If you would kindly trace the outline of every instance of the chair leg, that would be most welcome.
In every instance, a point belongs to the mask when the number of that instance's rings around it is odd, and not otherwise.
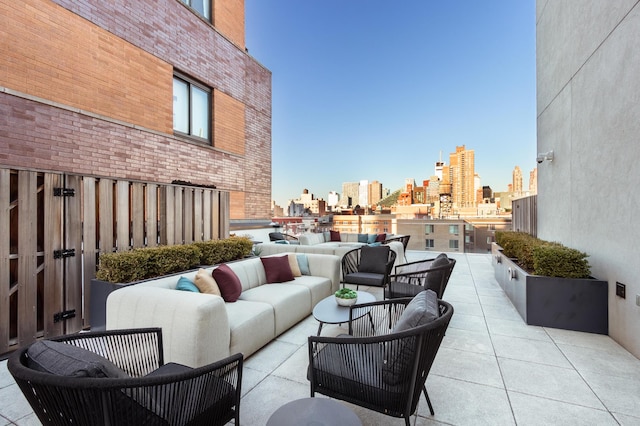
[[[433,416],[434,414],[433,406],[432,405],[426,389],[426,385],[423,385],[423,392],[426,398],[431,415]]]

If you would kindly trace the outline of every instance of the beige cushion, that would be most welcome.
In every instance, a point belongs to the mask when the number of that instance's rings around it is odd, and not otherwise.
[[[194,283],[197,286],[201,293],[212,294],[219,296],[221,296],[220,290],[216,282],[211,273],[207,272],[204,268],[200,268],[195,277]]]
[[[302,275],[297,259],[296,254],[294,253],[288,253],[288,260],[292,273],[294,277],[301,277]]]

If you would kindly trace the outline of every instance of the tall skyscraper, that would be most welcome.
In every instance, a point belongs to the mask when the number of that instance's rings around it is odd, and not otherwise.
[[[452,200],[455,206],[459,208],[470,207],[474,207],[476,198],[475,187],[474,150],[467,150],[463,144],[462,146],[456,146],[456,152],[450,154],[450,163],[449,168],[450,182],[452,186]]]
[[[530,172],[529,183],[529,191],[533,194],[537,194],[537,167]]]
[[[368,180],[361,180],[359,186],[359,196],[357,204],[358,204],[362,207],[366,207],[369,203],[369,184]]]
[[[519,166],[515,166],[515,167],[512,174],[513,192],[518,193],[522,193],[523,189],[523,177],[522,172]]]
[[[383,197],[382,188],[383,188],[382,183],[374,179],[369,185],[369,192],[368,197],[370,205],[374,205],[378,204]]]
[[[341,206],[345,207],[349,207],[353,206],[359,202],[359,190],[360,182],[343,182],[342,187],[342,197],[340,203]]]

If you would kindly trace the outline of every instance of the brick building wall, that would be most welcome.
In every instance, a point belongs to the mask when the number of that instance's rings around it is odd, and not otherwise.
[[[21,2],[0,0],[0,166],[63,172],[166,183],[176,179],[217,186],[242,202],[232,203],[231,218],[268,218],[270,213],[271,183],[271,73],[244,51],[244,2],[240,0],[215,1],[214,21],[221,26],[220,32],[178,0],[157,0],[93,2],[25,0]],[[212,88],[212,147],[173,136],[172,83],[174,69]]]

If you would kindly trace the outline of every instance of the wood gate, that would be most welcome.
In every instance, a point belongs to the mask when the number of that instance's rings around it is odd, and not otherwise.
[[[122,251],[140,247],[180,244],[227,237],[229,233],[229,193],[209,188],[175,185],[167,185],[26,170],[0,169],[0,355],[39,339],[76,332],[90,327],[89,320],[90,280],[94,277],[100,252]]]

